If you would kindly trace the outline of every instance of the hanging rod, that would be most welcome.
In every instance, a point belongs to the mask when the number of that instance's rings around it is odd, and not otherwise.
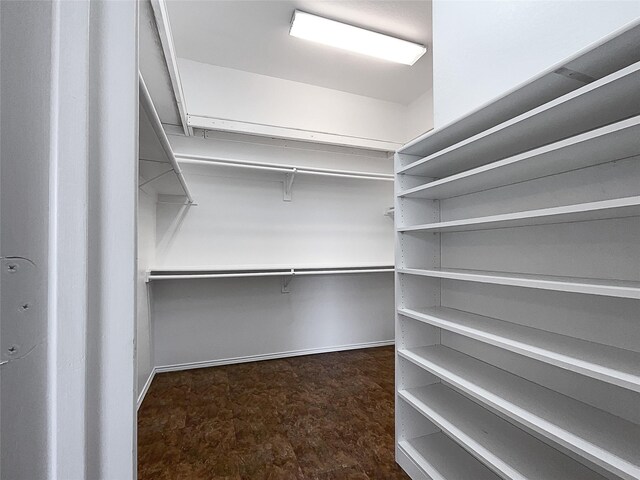
[[[200,273],[196,270],[180,270],[180,273],[171,273],[165,270],[151,270],[148,275],[148,281],[157,280],[192,279],[233,278],[256,277],[281,276],[295,276],[318,275],[369,273],[393,272],[395,266],[376,266],[372,267],[317,268],[264,269],[238,270],[226,269],[228,270],[212,270]]]
[[[180,167],[173,152],[154,105],[141,73],[139,71],[139,98],[141,103],[149,118],[151,124],[162,147],[165,152],[176,175],[183,189],[188,200],[187,204],[193,204],[194,202],[183,175]]]
[[[293,166],[284,164],[256,162],[244,160],[233,159],[185,154],[177,153],[176,158],[182,163],[212,166],[224,166],[274,171],[289,173],[295,172],[300,174],[304,174],[373,180],[393,181],[394,177],[393,174],[375,173],[360,172],[356,171],[311,167],[299,166]]]

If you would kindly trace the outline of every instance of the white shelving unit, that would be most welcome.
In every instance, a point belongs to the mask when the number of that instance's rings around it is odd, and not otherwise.
[[[551,208],[541,209],[475,218],[402,227],[398,228],[398,232],[455,232],[475,230],[503,228],[561,223],[591,221],[615,218],[622,218],[640,215],[640,196],[624,198]]]
[[[613,415],[565,396],[441,345],[399,350],[398,354],[440,378],[449,385],[471,397],[479,403],[500,413],[517,423],[598,464],[612,473],[627,478],[638,478],[640,474],[640,462],[637,455],[640,450],[640,426],[621,419]]]
[[[458,479],[473,478],[479,480],[496,480],[500,478],[469,455],[459,446],[442,433],[436,433],[401,442],[399,448],[414,460],[416,468],[427,472],[434,480],[444,480],[454,478]]]
[[[424,387],[399,391],[397,396],[424,416],[455,442],[502,478],[518,480],[541,479],[573,479],[577,480],[602,479],[602,477],[506,421],[458,393],[452,389],[441,384],[435,384]]]
[[[414,140],[396,153],[396,344],[397,356],[396,460],[413,479],[493,478],[516,479],[639,479],[640,471],[640,234],[640,26],[636,25],[558,65],[463,118]],[[568,80],[565,71],[576,71],[594,79],[587,83]],[[563,252],[563,258],[548,256],[553,249]]]
[[[640,81],[640,62],[632,65],[520,115],[505,122],[423,158],[414,161],[399,169],[397,173],[425,176],[443,176],[455,173],[534,148],[603,126],[638,114],[638,102],[630,101],[628,94]],[[586,110],[598,111],[598,116],[579,115]]]
[[[540,275],[532,275],[456,269],[420,269],[398,268],[397,273],[402,274],[431,277],[436,278],[499,285],[520,287],[570,293],[577,293],[624,298],[640,299],[640,281],[629,281],[594,279]]]
[[[444,307],[436,307],[417,310],[402,308],[398,309],[399,314],[457,334],[465,336],[492,345],[547,363],[616,385],[640,392],[640,353],[590,342],[513,323]]]
[[[405,190],[399,193],[400,197],[443,199],[471,193],[587,167],[618,159],[624,159],[636,155],[640,146],[640,116],[631,118],[566,139],[517,155]]]

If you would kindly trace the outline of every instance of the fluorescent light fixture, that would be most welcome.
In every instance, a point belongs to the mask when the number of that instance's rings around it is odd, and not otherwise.
[[[413,65],[427,50],[424,46],[382,34],[296,10],[293,16],[289,35],[342,49],[382,59],[407,65]]]

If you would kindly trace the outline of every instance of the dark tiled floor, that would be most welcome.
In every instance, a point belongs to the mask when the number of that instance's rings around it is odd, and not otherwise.
[[[161,374],[156,376],[138,414],[138,472],[140,480],[183,479],[233,479],[380,480],[409,479],[394,462],[394,356],[392,347],[378,348],[334,353]]]

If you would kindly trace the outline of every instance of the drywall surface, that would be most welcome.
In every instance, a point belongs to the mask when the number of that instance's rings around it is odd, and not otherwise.
[[[147,288],[146,277],[147,271],[155,262],[156,205],[156,195],[147,193],[140,189],[138,199],[138,228],[137,293],[136,337],[137,369],[137,392],[139,396],[153,370],[153,353],[151,343],[151,300],[150,296],[151,290]]]
[[[181,163],[182,168],[197,205],[189,207],[167,203],[162,195],[157,206],[156,268],[190,269],[244,267],[340,267],[393,264],[393,221],[383,213],[393,202],[393,182],[296,174],[291,201],[283,201],[285,172]],[[287,352],[312,351],[393,340],[393,274],[386,273],[295,276],[289,285],[290,293],[282,293],[281,277],[209,279],[205,280],[157,280],[152,282],[153,304],[153,344],[155,365],[159,367],[204,362],[211,364],[241,357],[278,355]],[[384,173],[391,173],[392,163],[383,152],[212,132],[206,138],[169,136],[175,152],[256,162]]]
[[[189,114],[259,124],[401,143],[406,142],[405,124],[406,106],[400,104],[277,78],[207,64],[179,58],[179,66]]]
[[[291,201],[283,201],[284,172],[181,164],[197,206],[188,207],[160,202],[157,208],[157,267],[250,266],[345,266],[393,264],[393,221],[383,213],[393,204],[393,182],[297,174],[293,184]],[[383,157],[364,156],[366,152],[334,147],[322,150],[301,149],[299,142],[260,144],[230,140],[231,136],[208,140],[170,136],[174,149],[180,152],[204,153],[225,158],[255,159],[259,157],[266,161],[291,164],[296,159],[301,164],[363,171],[367,164],[371,164],[371,171],[390,171],[391,161]]]
[[[1,307],[1,336],[2,340],[0,388],[1,458],[1,478],[20,480],[46,479],[50,457],[47,439],[49,425],[47,396],[48,314],[48,246],[49,224],[48,218],[50,135],[50,90],[52,62],[51,53],[53,5],[45,2],[0,2],[0,72],[1,118],[0,139],[1,159],[0,170],[1,190],[0,205]],[[30,305],[26,310],[20,307]]]
[[[160,367],[198,362],[224,362],[236,358],[320,349],[350,345],[394,340],[393,273],[314,276],[294,278],[290,285],[290,293],[282,294],[279,277],[237,279],[154,281],[154,344],[156,365]]]
[[[628,23],[640,18],[640,2],[620,0],[597,1],[549,1],[545,0],[499,1],[461,1],[433,0],[434,70],[434,127],[439,128],[511,89]]]
[[[433,88],[429,90],[409,104],[407,108],[405,121],[406,129],[406,139],[409,141],[425,133],[433,128]]]

